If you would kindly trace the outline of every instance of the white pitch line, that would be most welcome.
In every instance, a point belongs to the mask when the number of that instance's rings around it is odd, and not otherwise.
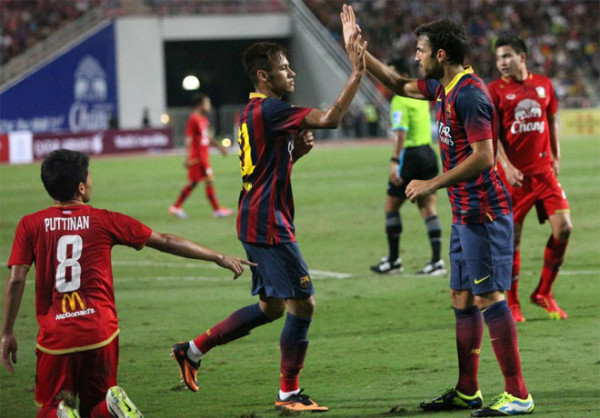
[[[129,262],[127,261],[113,261],[113,265],[129,267],[142,267],[140,266],[156,267],[191,268],[203,268],[220,269],[221,267],[211,263],[184,263],[166,262],[144,261]],[[340,280],[352,277],[352,274],[339,272],[316,270],[310,270],[310,274],[316,278],[332,278]]]

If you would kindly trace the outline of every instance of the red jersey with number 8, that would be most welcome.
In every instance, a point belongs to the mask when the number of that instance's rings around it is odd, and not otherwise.
[[[119,213],[98,209],[82,204],[68,206],[54,206],[22,218],[17,228],[8,266],[36,264],[36,315],[40,330],[37,339],[37,349],[52,354],[63,354],[94,349],[109,344],[119,333],[113,286],[111,259],[111,250],[114,245],[123,244],[140,250],[149,238],[152,230],[135,219]]]
[[[500,137],[509,160],[525,175],[530,175],[545,172],[552,163],[552,159],[548,121],[547,117],[557,112],[558,102],[550,79],[544,76],[530,73],[526,79],[520,82],[504,77],[489,83],[488,88],[501,120],[500,129]]]

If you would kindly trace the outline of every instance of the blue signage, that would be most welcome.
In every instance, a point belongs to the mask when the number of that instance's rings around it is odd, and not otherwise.
[[[71,48],[67,51],[0,93],[0,133],[25,130],[36,132],[45,132],[68,131],[75,132],[107,129],[111,115],[118,115],[114,23],[112,22],[106,26]]]

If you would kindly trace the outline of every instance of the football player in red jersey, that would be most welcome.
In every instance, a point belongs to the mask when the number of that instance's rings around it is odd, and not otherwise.
[[[79,397],[79,408],[82,416],[103,417],[109,416],[136,417],[141,415],[122,389],[117,386],[118,344],[119,329],[114,296],[111,262],[111,248],[116,245],[126,245],[140,250],[145,246],[182,257],[210,261],[234,272],[234,280],[244,272],[244,265],[255,265],[242,259],[224,255],[177,236],[158,233],[135,219],[119,213],[94,208],[86,204],[90,199],[92,187],[88,156],[79,152],[62,149],[52,152],[42,164],[42,180],[48,193],[55,201],[55,205],[22,218],[18,225],[8,265],[11,269],[4,295],[0,349],[3,366],[11,373],[17,360],[17,342],[13,330],[24,289],[27,274],[34,261],[36,266],[35,291],[37,320],[39,325],[36,348],[37,362],[35,400],[40,409],[37,417],[78,416],[73,404],[75,395]],[[64,393],[71,394],[64,399],[58,399]]]
[[[227,155],[226,149],[210,135],[209,130],[210,124],[208,115],[212,107],[210,97],[203,93],[198,93],[193,100],[193,110],[189,117],[187,124],[185,142],[187,154],[184,164],[188,171],[188,182],[182,190],[176,201],[169,209],[169,214],[184,219],[188,216],[181,207],[198,183],[204,181],[206,196],[213,209],[213,216],[219,218],[231,215],[233,211],[219,205],[213,183],[213,173],[209,159],[209,153],[210,145],[217,147],[223,156]]]
[[[511,280],[513,221],[509,195],[494,169],[496,154],[496,112],[487,88],[471,67],[463,65],[467,47],[467,37],[463,27],[448,18],[420,25],[415,31],[417,38],[415,58],[423,70],[424,80],[406,79],[371,54],[366,54],[367,70],[390,90],[399,95],[424,100],[435,101],[443,174],[428,180],[413,180],[406,186],[406,197],[414,202],[420,197],[446,187],[453,213],[450,246],[450,295],[455,317],[455,323],[459,376],[455,387],[428,401],[421,402],[420,407],[425,410],[434,411],[457,409],[476,409],[471,414],[476,417],[531,414],[535,408],[534,401],[525,384],[521,367],[516,326],[503,292],[510,288]],[[483,399],[478,383],[479,356],[483,334],[483,321],[487,325],[493,349],[505,380],[505,391],[495,398],[487,407],[481,408]],[[345,42],[361,29],[356,25],[354,13],[351,6],[344,5],[341,17]]]
[[[552,287],[563,261],[572,227],[568,202],[557,177],[559,173],[560,151],[557,117],[558,102],[550,78],[529,72],[526,65],[527,49],[523,40],[514,35],[506,34],[499,37],[496,42],[496,64],[503,77],[492,82],[488,86],[501,121],[499,135],[502,146],[499,151],[499,160],[509,184],[514,213],[514,256],[511,288],[507,293],[509,305],[516,322],[526,321],[521,312],[517,291],[520,267],[520,254],[519,249],[524,219],[531,208],[535,205],[540,223],[549,220],[552,232],[546,244],[540,282],[530,297],[531,302],[545,309],[552,319],[566,319],[567,315],[555,301],[552,291]]]

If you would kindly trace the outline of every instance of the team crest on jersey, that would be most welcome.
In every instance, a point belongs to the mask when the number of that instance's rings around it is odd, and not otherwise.
[[[538,97],[542,99],[546,98],[546,93],[545,88],[540,86],[541,87],[536,87],[536,91],[538,95]]]
[[[446,114],[447,118],[450,118],[452,113],[452,111],[451,104],[448,104],[446,110]]]
[[[512,93],[510,93],[505,96],[507,100],[514,100],[516,97],[516,95]]]
[[[304,289],[310,287],[311,283],[310,277],[307,275],[308,276],[301,277],[300,280],[300,287]]]

